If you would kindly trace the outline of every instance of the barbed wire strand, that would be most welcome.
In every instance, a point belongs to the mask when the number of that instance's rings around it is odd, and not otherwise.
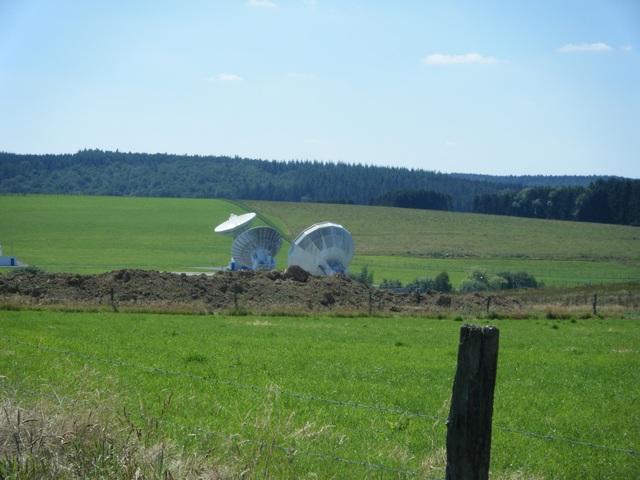
[[[381,411],[394,414],[426,418],[446,422],[447,418],[431,415],[406,411],[397,409],[329,399],[308,395],[289,392],[283,390],[270,388],[260,387],[229,381],[220,380],[212,377],[172,371],[155,367],[148,367],[114,360],[95,357],[84,354],[52,348],[12,339],[0,337],[0,340],[21,345],[66,355],[107,363],[118,366],[135,368],[152,372],[210,382],[227,386],[231,386],[266,393],[271,393],[305,400],[322,402],[339,406],[367,409]]]
[[[4,341],[61,354],[112,364],[118,366],[135,368],[153,372],[211,382],[227,386],[232,386],[261,392],[278,394],[305,400],[322,402],[339,406],[368,409],[401,415],[432,419],[438,421],[447,422],[448,418],[421,413],[412,412],[384,407],[329,399],[279,390],[242,384],[237,382],[225,381],[206,376],[196,375],[127,363],[115,360],[99,358],[79,353],[52,348],[21,341],[0,336],[0,341]],[[640,455],[640,451],[597,444],[519,430],[494,425],[494,429],[512,433],[522,434],[526,436],[563,442],[571,444],[585,446],[635,455]]]
[[[511,433],[515,433],[536,438],[565,442],[572,444],[603,449],[635,455],[640,455],[640,451],[600,445],[588,442],[579,441],[557,437],[550,435],[546,435],[503,427],[497,427],[496,425],[495,429]]]
[[[74,399],[54,394],[47,394],[19,387],[12,387],[17,392],[21,392],[40,397],[45,397],[53,399],[57,401],[81,406],[107,412],[118,414],[123,414],[130,417],[133,416],[148,422],[155,422],[205,435],[213,436],[224,440],[255,444],[262,447],[266,447],[275,448],[291,455],[301,455],[318,458],[371,469],[390,472],[415,477],[420,477],[431,480],[443,480],[437,477],[429,476],[423,473],[399,469],[369,462],[352,460],[342,457],[338,457],[316,452],[311,452],[283,446],[273,443],[250,439],[245,438],[238,435],[228,435],[198,427],[189,426],[156,417],[139,414],[128,411],[123,407],[123,411],[110,407],[106,407],[97,403]]]

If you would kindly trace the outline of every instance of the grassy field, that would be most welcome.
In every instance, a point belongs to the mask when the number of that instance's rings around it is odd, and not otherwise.
[[[187,477],[185,454],[201,467],[228,473],[230,477],[273,478],[375,478],[424,476],[443,479],[446,419],[456,362],[460,321],[405,318],[317,318],[226,317],[27,311],[0,311],[0,370],[5,422],[16,432],[18,423],[24,423],[23,441],[27,442],[26,429],[40,417],[61,423],[66,430],[64,443],[73,454],[84,448],[94,475],[123,468],[114,457],[125,450],[147,476],[164,479],[168,468],[175,478]],[[640,470],[640,391],[632,386],[640,384],[640,333],[635,322],[620,320],[495,320],[490,323],[500,329],[500,350],[495,402],[491,478],[633,478]],[[112,420],[108,450],[103,439],[82,440],[87,424],[96,425],[91,434],[97,435],[106,416]],[[0,467],[11,473],[19,467],[5,458]],[[19,422],[16,405],[23,411]],[[36,428],[31,438],[39,439]]]
[[[304,477],[333,478],[444,477],[446,427],[461,319],[207,316],[41,311],[16,311],[0,309],[0,387],[4,412],[0,417],[0,477],[56,478],[169,478],[281,478]],[[456,287],[468,268],[478,265],[490,272],[527,270],[548,285],[599,284],[639,278],[638,228],[438,212],[352,206],[250,202],[240,205],[220,200],[53,196],[0,196],[3,218],[0,239],[5,254],[52,271],[92,273],[122,268],[197,271],[228,264],[231,239],[213,234],[213,228],[243,207],[261,214],[256,226],[268,222],[291,238],[313,223],[328,220],[343,224],[354,236],[357,255],[351,270],[367,265],[379,282],[383,277],[410,280],[447,271]],[[640,470],[640,390],[640,332],[637,321],[576,315],[535,315],[521,320],[467,318],[472,323],[490,323],[500,329],[500,350],[493,433],[492,478],[634,478]],[[278,269],[286,266],[287,242],[278,256]]]
[[[435,258],[578,260],[614,262],[640,267],[639,231],[636,227],[530,219],[500,216],[354,205],[260,202],[245,202],[248,208],[282,219],[293,236],[311,224],[327,220],[342,224],[353,234],[358,255],[426,257]]]
[[[538,281],[543,281],[546,286],[555,286],[559,287],[579,285],[596,285],[640,280],[640,269],[616,263],[574,260],[497,259],[493,258],[478,259],[458,258],[439,259],[408,257],[371,256],[361,256],[355,258],[350,270],[357,273],[365,265],[374,275],[374,281],[377,285],[383,278],[400,280],[404,283],[410,282],[416,278],[433,277],[444,271],[448,273],[452,284],[457,287],[466,276],[468,271],[476,267],[482,268],[490,275],[505,271],[512,272],[525,271],[535,276]]]
[[[374,273],[374,281],[379,282],[384,278],[408,281],[448,271],[455,288],[471,267],[481,266],[491,273],[502,271],[528,271],[548,285],[595,284],[638,280],[640,276],[639,230],[633,227],[550,221],[457,213],[345,205],[257,202],[236,204],[221,200],[67,196],[0,196],[0,209],[3,213],[0,241],[5,255],[14,254],[20,261],[40,266],[51,272],[97,273],[122,268],[135,268],[174,271],[206,271],[202,267],[224,266],[229,262],[231,239],[214,234],[213,228],[234,213],[243,213],[242,207],[256,212],[290,239],[314,223],[327,220],[342,224],[353,234],[356,245],[356,257],[352,265],[353,272],[367,264]],[[285,240],[277,259],[277,268],[284,270],[289,243]],[[265,223],[258,218],[256,226]]]
[[[61,271],[83,273],[94,273],[123,268],[133,268],[175,271],[199,271],[198,267],[226,266],[229,262],[232,239],[214,233],[213,228],[229,218],[230,213],[243,214],[237,206],[221,200],[110,197],[72,196],[0,196],[0,202],[4,223],[0,232],[0,241],[5,255],[14,254],[20,261],[40,266],[51,272]],[[286,266],[286,247],[278,258],[278,267]],[[258,219],[254,226],[264,225]]]

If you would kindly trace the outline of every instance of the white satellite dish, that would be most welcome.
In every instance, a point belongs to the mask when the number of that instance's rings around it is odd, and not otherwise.
[[[228,220],[217,226],[214,230],[215,233],[219,233],[226,236],[230,236],[234,238],[238,237],[242,233],[250,228],[256,216],[256,213],[248,213],[240,215],[231,214]]]
[[[316,224],[306,229],[293,241],[288,254],[288,266],[297,265],[314,275],[322,276],[337,273],[348,275],[348,267],[353,259],[355,252],[355,246],[351,235],[343,226],[330,222]]]
[[[279,232],[275,229],[271,227],[262,226],[250,229],[239,235],[234,241],[231,248],[231,252],[234,262],[240,266],[254,270],[272,270],[275,266],[276,261],[275,258],[281,247],[282,243],[282,238]]]

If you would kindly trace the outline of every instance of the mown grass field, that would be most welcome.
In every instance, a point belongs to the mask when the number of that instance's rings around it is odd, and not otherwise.
[[[639,230],[635,227],[529,219],[513,217],[367,206],[296,203],[256,202],[245,202],[248,208],[282,219],[293,236],[312,223],[329,220],[344,225],[354,236],[358,255],[405,256],[439,258],[476,258],[566,260],[580,260],[614,262],[640,267]]]
[[[209,465],[236,477],[268,478],[444,478],[446,426],[461,323],[451,320],[404,318],[365,318],[227,317],[33,311],[1,311],[0,368],[3,400],[20,403],[26,429],[30,408],[50,409],[53,419],[68,414],[66,444],[79,450],[81,442],[73,437],[87,424],[98,424],[104,415],[117,419],[109,448],[99,441],[87,446],[96,458],[91,470],[118,471],[110,459],[118,450],[117,440],[129,442],[129,451],[140,451],[140,471],[154,478],[165,478],[168,469],[176,477],[184,451],[203,468]],[[634,321],[589,319],[553,320],[542,319],[490,321],[500,330],[500,354],[496,389],[491,471],[493,478],[635,478],[640,470],[640,389],[640,331]],[[13,409],[6,417],[15,426],[18,417]]]
[[[213,228],[229,218],[230,213],[243,213],[237,206],[221,200],[109,197],[74,196],[0,196],[0,207],[5,221],[0,230],[0,241],[5,255],[14,254],[22,262],[39,266],[50,272],[96,273],[123,268],[133,268],[175,271],[197,271],[199,267],[225,266],[229,263],[232,239],[214,234]],[[286,266],[286,247],[278,258],[278,267]],[[264,223],[256,220],[255,227]]]
[[[471,267],[481,266],[491,273],[502,271],[528,271],[548,285],[596,284],[639,280],[640,276],[639,230],[633,227],[538,220],[458,213],[344,205],[260,202],[243,202],[242,207],[260,214],[291,239],[311,224],[327,220],[342,224],[353,234],[356,247],[356,257],[352,265],[353,272],[368,264],[376,283],[384,279],[398,279],[406,283],[418,277],[433,276],[447,270],[455,288]],[[0,241],[6,255],[13,253],[21,261],[55,271],[93,273],[122,268],[135,268],[174,271],[205,271],[199,267],[225,266],[229,262],[231,239],[214,234],[213,228],[234,213],[244,213],[240,205],[221,200],[67,196],[0,196],[0,209],[3,213]],[[278,256],[276,268],[285,269],[288,246],[286,239]],[[264,224],[259,218],[254,225]]]
[[[328,220],[341,224],[351,232],[354,238],[357,253],[352,270],[356,271],[366,264],[374,273],[374,281],[380,282],[383,278],[400,280],[406,283],[418,277],[433,277],[443,271],[447,271],[455,288],[470,269],[479,265],[490,273],[505,271],[527,271],[550,286],[561,286],[637,280],[640,273],[640,232],[634,227],[603,225],[575,222],[565,222],[483,215],[367,206],[260,202],[244,202],[248,208],[279,218],[286,223],[288,231],[295,235],[311,223]]]

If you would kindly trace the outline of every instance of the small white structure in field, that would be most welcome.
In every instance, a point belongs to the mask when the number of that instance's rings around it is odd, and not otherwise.
[[[288,253],[288,266],[297,265],[313,275],[324,276],[336,273],[349,274],[348,267],[353,259],[355,252],[355,246],[351,234],[342,226],[328,221],[311,226],[298,235],[292,244]]]
[[[2,252],[2,247],[0,244],[0,267],[12,267],[19,266],[19,264],[17,258],[13,256],[5,257]]]

